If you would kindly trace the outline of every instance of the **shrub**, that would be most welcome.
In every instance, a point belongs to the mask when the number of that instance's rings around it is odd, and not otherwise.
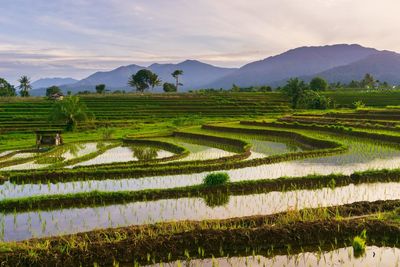
[[[365,108],[365,104],[360,100],[359,100],[355,102],[354,101],[353,106],[356,110],[357,109]]]
[[[330,105],[330,104],[331,99],[324,96],[319,94],[315,91],[309,90],[304,90],[302,94],[299,97],[297,103],[297,108],[308,109],[327,109]]]
[[[106,127],[101,129],[102,139],[104,140],[108,140],[112,139],[114,132],[115,134],[115,129],[113,128]]]
[[[211,173],[206,176],[203,181],[203,184],[207,186],[214,186],[219,185],[226,184],[230,179],[228,174],[223,172],[218,172],[220,173]]]

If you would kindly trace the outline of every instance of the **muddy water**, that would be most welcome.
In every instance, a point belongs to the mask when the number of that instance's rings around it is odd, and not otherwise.
[[[40,237],[88,231],[92,229],[145,224],[166,221],[216,219],[222,219],[255,215],[266,215],[293,209],[333,206],[362,201],[369,201],[398,199],[400,195],[400,183],[378,183],[374,184],[367,184],[351,185],[332,189],[326,188],[315,190],[302,190],[283,192],[274,192],[244,196],[229,196],[221,203],[214,203],[201,198],[184,198],[132,203],[99,207],[77,208],[48,211],[1,214],[0,223],[2,238],[7,241],[28,239],[34,237]]]

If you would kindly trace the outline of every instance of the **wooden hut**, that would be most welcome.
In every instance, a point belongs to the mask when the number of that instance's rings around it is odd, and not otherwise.
[[[62,132],[58,130],[43,130],[41,131],[36,131],[36,143],[37,147],[44,146],[57,146],[63,144],[63,142],[61,134]]]
[[[50,95],[49,99],[50,98],[52,100],[58,101],[59,100],[63,100],[64,96],[62,93],[57,93]]]

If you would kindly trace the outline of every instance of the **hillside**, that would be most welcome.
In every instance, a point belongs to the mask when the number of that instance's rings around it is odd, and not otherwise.
[[[234,84],[241,86],[263,85],[266,84],[274,85],[283,81],[291,77],[295,77],[315,74],[336,67],[348,64],[354,62],[378,52],[376,49],[363,47],[359,45],[352,45],[341,44],[337,45],[314,47],[302,47],[290,50],[286,52],[276,56],[269,57],[263,60],[250,63],[242,67],[233,73],[222,78],[217,81],[210,84],[209,87],[220,88],[229,88]]]
[[[177,64],[153,64],[146,68],[158,74],[162,82],[175,82],[171,74],[174,70],[179,69],[183,70],[184,74],[180,79],[183,86],[180,88],[185,91],[191,89],[198,89],[232,72],[237,69],[216,67],[212,65],[203,63],[195,60],[187,60]],[[106,84],[107,88],[112,90],[117,89],[132,90],[132,88],[128,87],[127,83],[130,76],[140,70],[147,67],[132,64],[132,65],[119,67],[113,70],[105,72],[97,72],[76,83],[63,87],[64,90],[78,91],[79,90],[94,90],[95,85],[100,84]],[[161,87],[155,89],[155,91],[161,91]]]
[[[350,64],[344,66],[340,66],[317,74],[319,76],[323,77],[331,82],[340,82],[347,83],[353,80],[361,80],[367,72],[368,73],[372,74],[374,78],[381,81],[385,81],[391,84],[395,84],[396,85],[400,83],[400,54],[392,52],[387,51],[383,51],[376,54],[371,55],[365,58]]]
[[[245,65],[239,69],[218,67],[195,60],[187,60],[177,64],[161,64],[155,63],[147,67],[136,65],[121,66],[110,71],[97,72],[75,83],[48,79],[46,86],[64,84],[61,88],[65,91],[76,92],[86,90],[94,91],[95,85],[100,84],[106,84],[108,90],[132,90],[127,84],[129,77],[141,69],[146,68],[158,74],[162,82],[175,82],[171,74],[174,70],[179,69],[183,70],[185,74],[180,77],[180,82],[184,84],[179,91],[187,91],[192,89],[211,88],[219,88],[230,89],[233,83],[242,87],[263,85],[278,86],[283,85],[290,77],[299,77],[307,81],[316,76],[321,76],[332,82],[348,82],[352,80],[360,80],[366,73],[370,73],[377,79],[394,84],[400,84],[400,54],[388,51],[379,51],[373,48],[368,48],[355,44],[351,45],[344,44],[295,48],[279,55],[269,57],[263,60],[253,62]],[[32,90],[32,95],[43,95],[46,90]],[[154,92],[162,92],[161,87],[154,88]],[[38,87],[39,80],[34,83],[34,89]]]
[[[43,78],[35,81],[31,84],[33,89],[46,88],[47,88],[54,85],[57,86],[70,84],[78,82],[78,80],[71,78]]]

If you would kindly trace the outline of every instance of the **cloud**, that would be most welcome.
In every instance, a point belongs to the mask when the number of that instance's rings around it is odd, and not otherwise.
[[[127,64],[136,63],[147,65],[153,62],[177,62],[190,58],[224,66],[238,66],[300,46],[309,45],[321,45],[339,43],[356,43],[381,49],[400,51],[400,45],[396,34],[400,29],[400,18],[397,14],[400,4],[399,0],[387,0],[379,2],[374,0],[309,0],[305,1],[293,0],[204,0],[200,1],[186,0],[137,0],[133,1],[119,0],[78,0],[74,1],[60,0],[49,1],[43,0],[35,0],[33,5],[31,0],[2,0],[0,23],[0,75],[12,80],[23,74],[36,78],[47,76],[72,76],[79,79],[97,70],[105,70]]]

